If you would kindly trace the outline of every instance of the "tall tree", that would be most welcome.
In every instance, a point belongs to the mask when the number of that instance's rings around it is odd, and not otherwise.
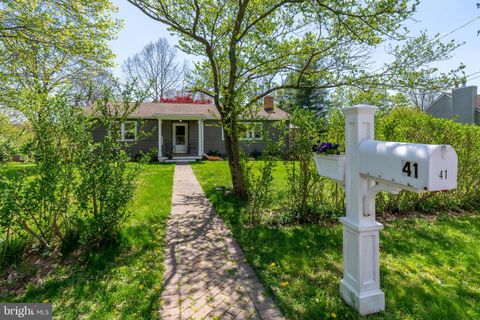
[[[316,77],[312,79],[305,77],[302,81],[302,88],[296,89],[290,89],[284,90],[278,95],[282,95],[279,98],[283,107],[287,110],[293,109],[296,107],[300,107],[312,111],[319,117],[325,116],[328,104],[328,95],[329,93],[327,89],[314,88],[323,80]],[[318,65],[320,62],[309,64],[308,69],[311,69],[313,73],[318,69],[322,69]],[[295,81],[295,72],[293,72],[291,77],[287,77],[287,83],[290,81]],[[299,62],[299,67],[303,66],[306,62]]]
[[[161,38],[154,43],[147,44],[140,52],[129,58],[123,64],[123,70],[129,80],[136,80],[141,89],[149,92],[149,96],[155,103],[167,96],[172,95],[180,84],[183,72],[176,60],[176,49],[170,46],[168,42],[165,38]]]
[[[246,196],[246,185],[240,162],[239,137],[239,120],[244,113],[255,108],[263,97],[281,89],[315,88],[319,89],[364,84],[371,86],[388,83],[395,87],[403,84],[396,79],[398,73],[406,77],[405,84],[416,79],[409,76],[409,70],[415,70],[429,62],[434,61],[436,56],[447,53],[455,48],[455,43],[443,44],[437,40],[432,43],[409,39],[402,23],[411,17],[417,4],[407,0],[369,0],[365,1],[345,0],[245,0],[231,1],[207,0],[128,0],[148,16],[166,25],[180,37],[179,46],[184,52],[206,58],[195,64],[194,72],[196,76],[195,89],[212,97],[225,129],[225,144],[235,193],[240,196]],[[380,44],[389,39],[399,41],[408,41],[411,46],[420,46],[411,52],[424,51],[417,57],[399,47],[393,49],[394,62],[373,72],[371,66],[371,52]],[[321,68],[312,73],[308,66],[321,60]],[[323,79],[311,83],[303,81],[306,77]],[[292,76],[289,82],[284,81],[288,75]],[[304,61],[300,67],[297,61]],[[425,67],[422,71],[432,71]]]
[[[113,54],[108,46],[108,41],[114,38],[119,23],[110,17],[115,9],[110,0],[41,0],[37,1],[25,0],[5,0],[0,6],[0,64],[0,102],[11,107],[16,107],[16,98],[19,91],[26,91],[46,95],[50,94],[63,85],[82,75],[86,69],[103,68],[112,65]]]

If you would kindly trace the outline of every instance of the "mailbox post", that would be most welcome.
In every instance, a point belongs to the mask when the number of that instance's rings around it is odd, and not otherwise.
[[[431,145],[378,141],[374,140],[374,114],[378,108],[366,105],[359,105],[342,109],[345,115],[345,157],[323,159],[317,156],[315,160],[319,173],[332,178],[345,186],[346,198],[346,216],[339,219],[343,225],[343,278],[340,283],[340,296],[363,315],[385,310],[385,299],[380,287],[379,256],[379,232],[384,226],[375,220],[375,195],[381,191],[396,193],[405,190],[419,192],[445,190],[456,188],[457,180],[457,155],[450,145]]]
[[[374,117],[377,107],[362,105],[343,109],[345,116],[345,143],[346,163],[345,174],[346,210],[346,216],[339,219],[343,225],[343,278],[340,283],[340,294],[345,301],[358,310],[360,314],[368,314],[384,310],[385,306],[384,294],[380,289],[379,266],[379,230],[383,228],[383,225],[375,221],[375,195],[369,195],[369,190],[374,183],[360,174],[360,159],[359,146],[361,141],[374,138]]]

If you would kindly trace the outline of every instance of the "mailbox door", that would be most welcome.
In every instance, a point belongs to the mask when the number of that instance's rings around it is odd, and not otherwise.
[[[458,160],[457,156],[455,152],[451,146],[442,146],[436,149],[432,154],[430,159],[429,174],[429,183],[428,190],[431,191],[450,190],[457,187],[457,164]]]
[[[448,190],[456,187],[457,162],[457,155],[451,146],[443,145],[433,145],[392,142],[369,140],[361,141],[359,149],[360,155],[359,161],[360,173],[371,177],[376,180],[383,181],[396,184],[405,189],[419,192],[424,191],[429,191]]]

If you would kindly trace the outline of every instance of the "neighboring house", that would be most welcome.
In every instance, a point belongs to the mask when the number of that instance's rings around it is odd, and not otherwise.
[[[480,124],[480,97],[477,93],[477,86],[465,86],[452,89],[452,93],[444,93],[437,98],[432,104],[425,109],[426,112],[436,117],[450,119],[454,119],[459,122],[464,123],[471,123]]]
[[[129,116],[128,120],[121,124],[120,132],[121,138],[127,145],[127,152],[133,157],[139,154],[157,150],[159,162],[169,159],[178,160],[183,159],[190,160],[201,159],[204,154],[213,153],[226,154],[224,136],[224,132],[219,120],[219,114],[214,105],[210,104],[178,103],[141,103],[139,107]],[[273,97],[267,96],[264,100],[264,106],[257,111],[255,116],[249,117],[242,121],[244,129],[240,138],[241,147],[248,153],[253,152],[262,152],[264,148],[263,134],[273,134],[285,141],[285,149],[289,148],[289,140],[288,135],[281,135],[281,130],[274,125],[281,120],[287,120],[290,114],[274,106]],[[105,128],[100,127],[94,130],[94,139],[99,142],[106,134]],[[146,136],[140,136],[140,127]],[[288,130],[288,120],[285,125]]]

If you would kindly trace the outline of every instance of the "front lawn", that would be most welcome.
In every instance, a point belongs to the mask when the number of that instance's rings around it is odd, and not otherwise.
[[[385,221],[385,228],[381,233],[381,286],[386,296],[386,311],[369,317],[375,319],[480,319],[480,216],[474,214],[461,217],[439,214],[437,218],[422,218],[414,217]],[[240,213],[245,203],[215,190],[216,185],[231,185],[227,162],[204,162],[193,165],[194,171],[208,197],[214,205],[217,211],[231,228],[244,251],[248,261],[255,269],[261,280],[272,293],[284,313],[291,319],[353,319],[360,318],[355,311],[346,305],[339,296],[338,284],[342,276],[342,238],[341,225],[337,224],[328,227],[315,225],[280,227],[259,226],[248,228],[244,227]],[[276,173],[276,185],[282,185],[281,174]]]
[[[158,164],[146,165],[140,176],[138,189],[131,207],[133,213],[122,229],[122,241],[120,245],[92,255],[86,264],[72,257],[62,262],[45,260],[51,265],[39,265],[31,261],[25,261],[14,266],[18,272],[25,272],[42,274],[41,269],[48,268],[52,271],[39,278],[29,279],[25,289],[20,289],[16,292],[7,291],[7,286],[16,286],[3,277],[0,287],[0,301],[9,302],[53,302],[54,318],[60,319],[157,319],[160,305],[160,297],[163,268],[163,250],[167,219],[170,212],[174,165]],[[18,168],[11,168],[10,172],[14,171]]]

